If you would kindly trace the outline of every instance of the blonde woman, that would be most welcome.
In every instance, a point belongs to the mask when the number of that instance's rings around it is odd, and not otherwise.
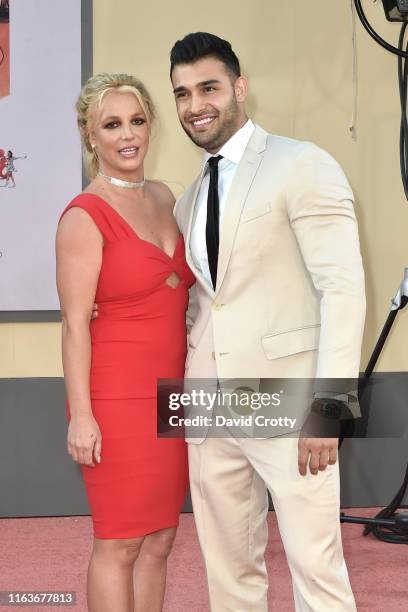
[[[183,378],[186,349],[185,315],[188,299],[188,288],[195,280],[185,261],[183,240],[173,216],[174,197],[165,185],[145,179],[144,168],[154,110],[150,96],[141,82],[130,75],[101,74],[87,81],[77,103],[78,123],[91,184],[64,209],[57,232],[57,281],[63,324],[62,332],[64,369],[69,409],[68,452],[81,467],[93,519],[94,543],[88,571],[88,604],[90,612],[154,612],[162,610],[167,558],[173,542],[187,485],[187,463],[185,442],[180,439],[156,439],[156,378]],[[99,318],[91,320],[92,306],[96,300],[99,308]]]

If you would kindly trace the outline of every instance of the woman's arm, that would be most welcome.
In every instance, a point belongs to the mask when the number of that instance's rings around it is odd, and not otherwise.
[[[58,228],[56,240],[57,270],[57,286],[61,306],[62,324],[62,351],[65,382],[70,408],[71,418],[68,433],[68,451],[75,461],[94,467],[93,456],[100,462],[101,436],[99,428],[92,414],[89,384],[91,357],[91,343],[89,325],[102,259],[103,239],[92,218],[82,209],[75,207],[68,211],[61,220]]]

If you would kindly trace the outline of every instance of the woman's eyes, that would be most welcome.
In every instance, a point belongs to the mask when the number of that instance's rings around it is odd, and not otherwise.
[[[146,124],[146,120],[141,118],[136,118],[131,121],[131,122],[133,125],[137,125],[139,126],[144,124],[145,122]],[[110,122],[105,125],[104,127],[107,129],[113,129],[119,126],[120,124],[119,122],[113,121],[115,122]]]

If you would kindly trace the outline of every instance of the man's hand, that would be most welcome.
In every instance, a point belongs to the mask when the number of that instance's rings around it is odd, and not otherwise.
[[[97,318],[98,316],[98,305],[95,303],[94,303],[92,311],[91,318],[92,320]]]
[[[309,465],[310,472],[314,475],[318,474],[319,470],[322,471],[326,469],[328,465],[333,465],[337,462],[338,448],[338,438],[314,438],[300,437],[298,444],[298,461],[299,473],[304,477],[307,473],[307,466]]]
[[[307,473],[307,468],[309,464],[310,473],[316,475],[327,468],[327,465],[333,465],[337,462],[338,448],[338,440],[340,432],[340,412],[333,410],[340,404],[331,400],[327,404],[318,400],[312,403],[311,410],[304,423],[300,435],[298,445],[298,461],[299,473],[304,477]]]

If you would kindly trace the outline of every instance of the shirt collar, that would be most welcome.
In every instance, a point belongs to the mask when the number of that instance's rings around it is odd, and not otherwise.
[[[228,160],[238,165],[244,153],[250,139],[255,129],[254,123],[249,119],[238,131],[234,133],[232,137],[224,144],[216,155],[221,155]],[[203,158],[203,164],[204,166],[212,155],[205,150]]]

